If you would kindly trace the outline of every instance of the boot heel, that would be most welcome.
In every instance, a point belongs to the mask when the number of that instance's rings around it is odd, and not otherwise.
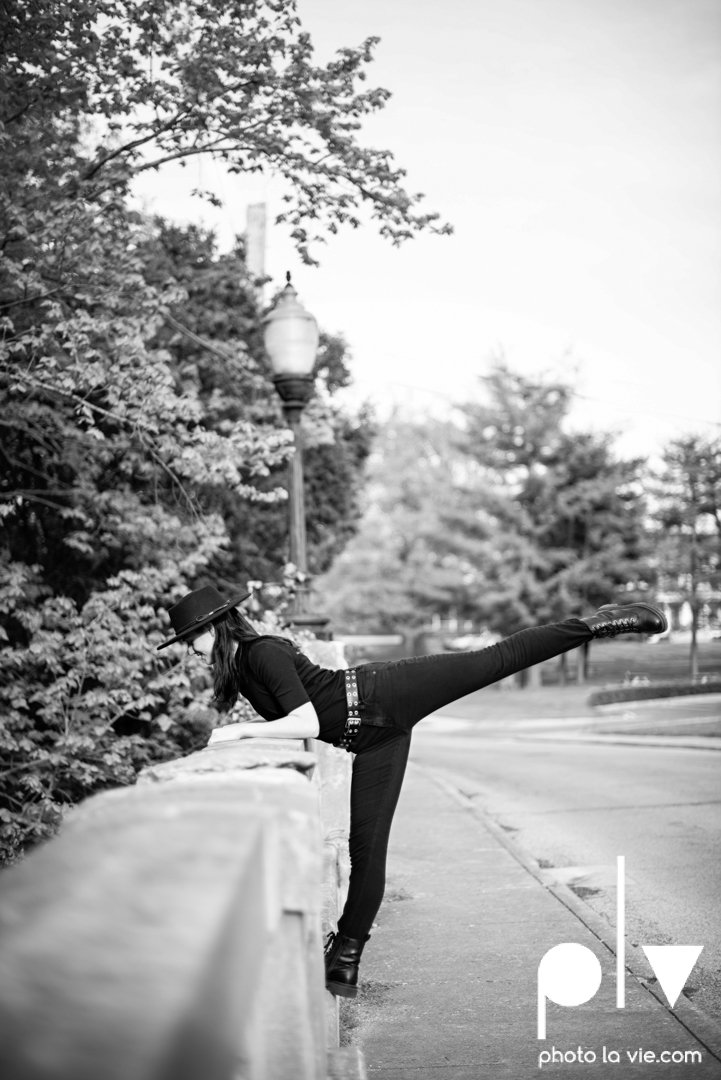
[[[360,959],[364,946],[370,935],[366,935],[364,939],[354,939],[339,933],[330,933],[327,939],[324,950],[326,987],[335,996],[354,998],[357,993],[358,971]]]
[[[326,987],[330,993],[337,997],[339,996],[351,999],[356,997],[358,990],[357,986],[342,983],[327,981],[326,983]]]

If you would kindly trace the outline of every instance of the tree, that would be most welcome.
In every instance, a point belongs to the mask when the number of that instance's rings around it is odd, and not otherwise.
[[[357,48],[344,48],[325,66],[314,65],[312,39],[302,28],[294,0],[158,0],[138,6],[135,0],[72,0],[60,7],[45,0],[9,3],[5,32],[6,67],[2,87],[6,122],[37,128],[49,116],[83,118],[84,152],[65,173],[68,198],[94,200],[110,190],[124,195],[134,175],[205,154],[225,162],[231,172],[272,171],[285,181],[284,209],[275,220],[287,224],[304,260],[314,261],[309,248],[344,225],[359,227],[364,205],[383,236],[398,244],[420,230],[448,232],[435,213],[421,213],[417,208],[423,196],[408,194],[402,186],[404,171],[395,166],[391,152],[364,147],[357,138],[362,119],[384,107],[390,92],[380,88],[359,90],[378,39],[370,37]]]
[[[176,753],[195,717],[193,695],[175,658],[147,651],[165,624],[161,608],[223,564],[236,574],[226,499],[270,507],[282,498],[278,475],[290,450],[289,434],[260,408],[238,411],[236,388],[251,392],[265,377],[254,358],[256,328],[247,330],[222,376],[166,333],[198,272],[153,276],[149,271],[149,224],[128,209],[126,197],[137,174],[200,154],[214,155],[236,171],[274,170],[287,181],[283,219],[306,261],[324,233],[360,223],[363,205],[393,243],[424,229],[446,231],[435,215],[418,212],[418,197],[406,193],[391,155],[359,144],[359,119],[384,105],[385,91],[358,91],[372,54],[372,39],[322,67],[312,63],[312,47],[289,0],[151,2],[141,5],[125,0],[11,1],[4,9],[0,102],[0,252],[0,421],[3,431],[1,464],[0,629],[5,664],[0,689],[4,718],[0,775],[14,787],[0,808],[0,841],[10,851],[49,831],[62,806],[105,784],[127,780],[141,755],[107,749],[120,725],[144,724],[155,753]],[[363,439],[343,415],[319,402],[309,421],[338,437],[348,456],[338,455],[337,481],[357,474]],[[195,324],[216,340],[229,341],[240,318],[224,310],[216,327]],[[339,376],[338,345],[326,343],[328,383]],[[210,255],[205,288],[229,274]],[[319,562],[333,549],[319,519]],[[246,304],[240,320],[254,316]]]
[[[487,381],[488,403],[467,406],[465,446],[491,482],[494,491],[492,527],[517,554],[497,562],[495,606],[503,633],[533,622],[567,617],[615,598],[620,590],[634,589],[643,593],[653,580],[645,561],[642,460],[622,461],[615,457],[606,437],[587,432],[568,431],[567,420],[572,393],[570,386],[557,380],[528,378],[512,371],[502,359],[495,364]]]
[[[197,385],[208,423],[218,430],[239,419],[274,427],[285,425],[262,340],[263,310],[258,289],[248,276],[242,239],[230,252],[218,254],[213,234],[193,226],[183,227],[155,219],[153,231],[143,247],[146,280],[156,287],[173,280],[184,290],[182,300],[170,307],[167,320],[159,330],[155,341],[167,349],[174,361],[180,382]],[[359,515],[358,498],[363,464],[369,451],[374,422],[367,408],[353,413],[336,405],[336,393],[351,382],[347,346],[342,337],[322,332],[315,372],[316,394],[304,413],[306,509],[309,568],[313,574],[324,571],[352,534]],[[277,580],[288,557],[288,512],[286,502],[257,501],[214,489],[205,493],[203,507],[221,513],[229,534],[229,543],[215,558],[208,570],[219,579],[231,582],[243,579]],[[270,492],[285,484],[284,465],[276,465],[255,481],[259,489]]]
[[[222,431],[207,426],[198,387],[178,385],[169,355],[151,343],[174,293],[145,286],[139,253],[141,225],[113,201],[70,209],[56,189],[63,181],[62,164],[44,174],[45,161],[34,172],[23,149],[7,158],[0,224],[8,241],[0,270],[4,338],[0,350],[1,427],[0,512],[2,519],[0,634],[3,656],[0,696],[4,727],[0,739],[0,854],[6,857],[54,828],[64,805],[107,784],[127,782],[144,762],[190,749],[209,722],[199,715],[183,665],[152,652],[163,622],[159,609],[190,587],[229,540],[221,516],[201,513],[200,495],[211,486],[249,499],[278,497],[257,487],[256,477],[284,460],[288,437],[273,426],[241,421]],[[138,723],[143,733],[120,735],[122,725]],[[23,212],[24,233],[7,221]]]
[[[0,863],[11,861],[29,845],[53,833],[67,807],[93,792],[134,782],[138,770],[152,762],[170,759],[203,747],[218,716],[209,705],[209,675],[181,655],[162,660],[152,645],[168,634],[168,624],[157,611],[158,596],[166,595],[173,582],[194,577],[204,553],[196,550],[170,572],[167,566],[122,571],[80,604],[66,596],[49,594],[40,569],[18,562],[0,564],[0,642],[4,643],[0,673]],[[278,620],[268,616],[258,625],[261,632],[279,633]],[[249,714],[238,709],[238,720]]]
[[[195,489],[186,509],[199,520],[198,492],[208,487],[269,504],[279,493],[265,482],[288,450],[288,440],[273,431],[268,415],[241,420],[227,433],[232,402],[216,383],[212,415],[204,412],[206,387],[175,383],[160,331],[182,296],[165,278],[142,288],[144,225],[126,211],[123,197],[137,173],[201,153],[219,156],[237,170],[277,169],[290,181],[287,214],[305,256],[309,236],[298,224],[305,214],[317,232],[357,221],[354,208],[365,199],[384,233],[396,241],[420,228],[437,228],[435,215],[417,215],[388,154],[360,148],[355,134],[359,117],[384,105],[385,91],[356,92],[373,49],[371,40],[324,67],[313,67],[311,40],[302,31],[292,3],[154,3],[140,7],[125,0],[75,1],[60,8],[44,0],[10,5],[4,30],[6,61],[0,74],[6,171],[1,195],[3,356],[12,401],[23,401],[24,416],[10,434],[10,474],[3,493],[16,518],[14,550],[50,552],[55,584],[68,584],[68,565],[58,554],[72,548],[87,558],[68,585],[78,596],[85,583],[120,568],[139,538],[116,539],[126,528],[99,536],[79,493],[113,485],[103,470],[121,461],[125,497],[143,503],[140,487],[186,501],[189,483]],[[352,491],[353,457],[363,456],[362,427],[335,415],[327,419],[344,445],[360,433],[360,444],[349,450],[337,478]],[[231,379],[251,395],[264,379],[253,363],[253,342],[237,359]],[[105,452],[106,427],[119,424],[129,445]],[[164,535],[145,536],[146,548],[164,544]],[[110,517],[129,518],[128,506],[117,504]],[[326,526],[322,544],[331,553]]]
[[[698,676],[698,655],[697,642],[702,598],[710,599],[721,590],[721,440],[691,434],[671,442],[664,454],[662,468],[657,479],[656,494],[658,500],[659,550],[661,579],[688,602],[691,612],[691,640],[689,666],[691,678]]]
[[[618,461],[604,437],[566,430],[572,389],[557,380],[525,378],[500,361],[487,377],[487,401],[470,403],[459,410],[463,423],[394,422],[382,433],[371,457],[367,509],[358,534],[320,583],[323,606],[347,629],[382,630],[425,623],[432,615],[455,616],[504,635],[533,624],[582,614],[624,592],[630,597],[646,594],[654,579],[646,548],[641,461]]]
[[[346,630],[358,632],[392,631],[402,627],[422,626],[437,611],[450,611],[458,601],[464,578],[471,568],[468,560],[444,546],[442,515],[454,503],[455,491],[451,478],[459,457],[452,444],[453,429],[449,423],[428,419],[419,424],[396,415],[380,427],[368,462],[363,514],[357,533],[316,584],[321,609]]]

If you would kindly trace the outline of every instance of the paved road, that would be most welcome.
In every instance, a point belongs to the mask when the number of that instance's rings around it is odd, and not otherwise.
[[[463,777],[463,788],[532,855],[615,927],[616,907],[616,856],[626,856],[627,938],[637,944],[701,944],[705,949],[686,986],[696,1004],[717,1019],[721,1014],[721,928],[718,921],[721,880],[719,841],[721,834],[721,753],[714,750],[583,741],[597,721],[531,720],[504,718],[502,735],[484,701],[484,721],[473,721],[473,700],[468,698],[459,717],[430,717],[415,730],[413,756],[416,761]],[[622,733],[653,725],[653,705],[633,709],[610,720]],[[688,709],[685,717],[674,707],[673,718],[714,720],[707,702]]]

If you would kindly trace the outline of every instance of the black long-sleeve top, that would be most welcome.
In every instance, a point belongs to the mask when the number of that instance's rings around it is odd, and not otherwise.
[[[244,642],[238,651],[238,685],[241,693],[264,720],[273,720],[286,716],[294,709],[308,702],[313,704],[319,719],[320,730],[318,738],[328,743],[337,743],[343,734],[347,712],[344,674],[342,670],[325,669],[315,664],[292,644],[276,638],[260,637],[249,642]]]
[[[256,711],[267,721],[287,716],[294,709],[308,702],[313,704],[319,719],[319,740],[338,745],[343,737],[347,715],[347,705],[344,671],[323,668],[315,664],[291,643],[278,638],[262,636],[243,643],[238,652],[238,689]],[[398,737],[399,731],[382,709],[379,714],[377,704],[363,699],[364,676],[368,670],[395,666],[391,664],[365,664],[358,667],[358,683],[361,696],[361,714],[365,717],[353,743],[353,753],[357,754],[382,745]]]

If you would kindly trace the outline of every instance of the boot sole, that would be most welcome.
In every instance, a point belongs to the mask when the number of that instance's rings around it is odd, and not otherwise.
[[[352,986],[344,983],[330,982],[326,982],[326,988],[335,996],[340,996],[350,998],[356,997],[358,990],[357,986]]]

